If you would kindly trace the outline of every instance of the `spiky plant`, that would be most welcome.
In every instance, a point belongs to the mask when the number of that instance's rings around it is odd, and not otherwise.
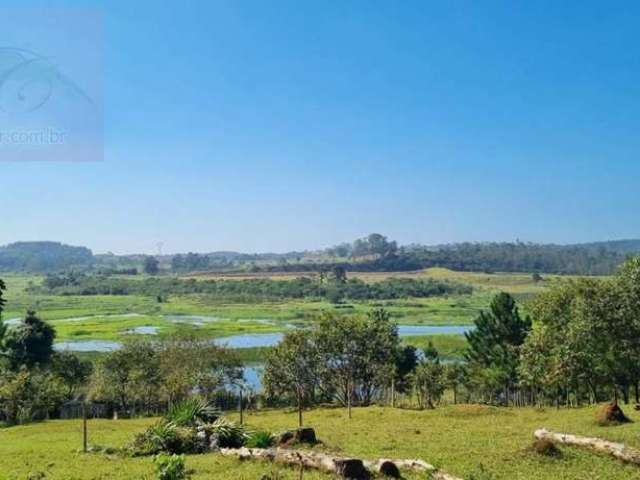
[[[211,424],[207,425],[207,433],[212,437],[217,438],[219,447],[228,448],[238,448],[243,446],[249,438],[250,434],[244,426],[236,423],[225,418],[221,417]]]
[[[205,400],[198,398],[190,398],[174,405],[165,417],[166,421],[173,423],[178,426],[195,426],[198,422],[209,423],[216,421],[222,415],[219,410]]]

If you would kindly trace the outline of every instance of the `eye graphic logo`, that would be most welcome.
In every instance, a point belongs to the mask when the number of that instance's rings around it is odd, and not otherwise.
[[[7,114],[12,115],[33,112],[43,107],[52,100],[53,96],[59,93],[80,98],[87,102],[91,103],[91,99],[76,85],[59,71],[57,66],[51,59],[28,50],[12,48],[0,48],[0,114]]]

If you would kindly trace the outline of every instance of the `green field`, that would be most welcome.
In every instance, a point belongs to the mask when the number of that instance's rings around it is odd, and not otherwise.
[[[131,330],[141,327],[154,327],[159,335],[164,336],[182,332],[209,338],[249,333],[264,333],[284,331],[290,323],[303,324],[320,311],[333,311],[346,314],[364,313],[379,306],[387,309],[399,324],[416,325],[463,325],[471,323],[480,310],[487,307],[493,295],[500,290],[510,292],[520,299],[526,311],[526,300],[562,277],[548,276],[541,282],[534,282],[530,274],[490,274],[453,271],[435,268],[419,272],[353,274],[367,281],[378,281],[391,276],[445,279],[473,285],[474,294],[461,296],[370,301],[335,305],[325,301],[296,301],[237,304],[222,303],[205,295],[190,295],[172,296],[159,304],[155,297],[132,295],[81,296],[63,296],[32,294],[25,290],[30,283],[37,284],[43,279],[36,276],[2,274],[8,286],[5,319],[20,318],[27,309],[33,309],[56,327],[58,339],[63,341],[100,340],[123,340],[132,336]],[[188,322],[168,321],[166,315],[196,315],[216,318],[216,321],[205,321],[198,325]]]
[[[318,409],[305,413],[306,423],[314,427],[323,443],[322,450],[369,459],[384,458],[421,458],[453,474],[467,478],[482,465],[497,479],[588,480],[640,479],[640,468],[628,466],[607,457],[576,449],[562,448],[562,458],[541,457],[529,450],[534,429],[542,427],[579,434],[594,435],[640,447],[640,428],[637,423],[614,427],[599,427],[593,422],[594,408],[537,410],[529,408],[514,409],[467,405],[442,407],[431,411],[419,411],[374,407],[354,409],[353,419],[348,420],[343,409]],[[0,429],[0,480],[39,478],[50,480],[153,479],[153,466],[150,458],[125,458],[115,455],[77,453],[81,443],[81,423],[76,420],[65,420]],[[189,455],[186,463],[193,473],[192,479],[211,479],[258,480],[263,473],[278,472],[280,479],[300,478],[297,471],[268,464],[230,460],[215,454]],[[90,444],[120,448],[137,432],[143,430],[153,419],[134,420],[93,420],[89,422]],[[247,422],[252,426],[278,431],[297,425],[295,412],[263,411],[249,413]],[[331,478],[314,472],[306,472],[304,478],[310,479]],[[627,407],[627,412],[636,422],[640,421],[640,415]],[[418,475],[408,475],[408,479],[426,478]]]

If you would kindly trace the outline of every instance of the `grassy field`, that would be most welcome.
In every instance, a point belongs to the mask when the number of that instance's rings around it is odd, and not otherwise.
[[[173,335],[179,332],[210,338],[251,333],[267,333],[284,331],[292,324],[303,324],[319,312],[333,311],[345,314],[363,314],[378,306],[387,309],[399,324],[416,325],[470,325],[480,310],[486,308],[495,293],[502,290],[514,294],[522,303],[522,309],[526,312],[526,301],[549,285],[567,277],[545,276],[543,281],[535,282],[530,274],[455,272],[445,269],[434,268],[416,272],[382,273],[350,273],[371,283],[389,277],[434,278],[471,284],[475,292],[470,295],[360,302],[338,305],[323,301],[303,300],[249,304],[222,303],[205,295],[190,295],[172,296],[160,304],[155,297],[133,295],[75,296],[34,295],[25,290],[31,283],[38,284],[42,279],[36,276],[1,274],[8,286],[7,303],[4,319],[20,318],[28,308],[36,310],[42,318],[52,323],[56,328],[59,341],[109,340],[121,341],[132,336],[132,331],[144,327],[160,335]],[[209,317],[199,321],[177,321],[166,316],[189,315]],[[458,350],[460,342],[450,338],[439,338],[438,342]],[[271,274],[275,278],[290,278],[290,274]],[[421,345],[425,342],[423,338],[415,341]]]
[[[348,420],[344,409],[318,409],[305,413],[306,423],[314,427],[323,443],[322,450],[365,458],[422,458],[451,473],[467,478],[483,465],[493,479],[588,480],[640,479],[640,468],[628,466],[607,457],[576,449],[563,448],[561,458],[543,458],[529,450],[534,430],[543,426],[551,429],[580,434],[594,435],[640,447],[640,429],[636,423],[615,427],[599,427],[593,422],[594,408],[547,410],[501,408],[480,406],[449,406],[430,411],[415,411],[375,407],[354,409],[353,419]],[[153,466],[150,458],[124,458],[114,455],[77,453],[81,443],[81,421],[57,421],[0,429],[0,480],[44,479],[53,480],[153,479]],[[193,473],[192,479],[258,480],[262,473],[277,472],[280,479],[298,479],[298,472],[261,463],[235,461],[212,454],[187,456],[187,464]],[[90,442],[95,445],[121,447],[136,433],[152,423],[152,419],[135,420],[93,420],[89,422]],[[247,421],[251,426],[276,431],[296,426],[295,412],[264,411],[249,413]],[[305,479],[322,479],[330,477],[307,471]],[[636,422],[640,421],[640,415],[627,409],[629,414]],[[417,479],[425,476],[412,475],[408,479]]]

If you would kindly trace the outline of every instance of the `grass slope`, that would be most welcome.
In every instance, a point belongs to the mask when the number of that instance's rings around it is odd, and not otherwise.
[[[354,418],[348,421],[344,409],[318,409],[305,413],[306,423],[315,427],[319,436],[325,443],[323,450],[366,458],[422,458],[452,473],[463,477],[476,472],[481,464],[497,479],[582,480],[640,479],[640,468],[625,465],[610,458],[575,449],[564,448],[561,459],[543,458],[529,451],[534,430],[542,426],[561,431],[599,436],[640,447],[639,427],[637,423],[616,427],[600,428],[593,422],[594,412],[592,408],[565,410],[508,409],[479,406],[449,406],[430,411],[414,411],[375,407],[354,409]],[[50,480],[145,479],[154,478],[151,458],[124,458],[99,454],[77,454],[81,439],[80,420],[70,421],[54,421],[0,430],[0,480],[35,479],[40,471]],[[263,473],[278,471],[282,480],[298,478],[298,473],[292,470],[254,462],[239,462],[211,454],[187,456],[187,465],[193,472],[193,479],[256,480]],[[112,421],[94,420],[89,422],[91,444],[119,447],[151,423],[153,419]],[[275,431],[296,426],[296,412],[265,411],[249,414],[247,420],[250,425]],[[307,472],[305,479],[330,478],[317,473]],[[640,422],[640,415],[627,408],[627,413]],[[425,478],[414,474],[410,479]]]

